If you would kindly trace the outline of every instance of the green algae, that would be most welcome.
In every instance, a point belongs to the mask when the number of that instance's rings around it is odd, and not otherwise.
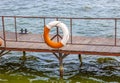
[[[27,58],[24,62],[24,60],[20,60],[20,57],[15,57],[3,58],[1,59],[0,68],[0,83],[110,83],[108,82],[118,83],[120,82],[119,78],[120,78],[119,68],[117,67],[119,63],[116,59],[107,57],[97,58],[95,62],[96,63],[87,63],[88,58],[84,58],[82,67],[80,69],[79,66],[79,61],[75,63],[75,62],[72,61],[68,63],[64,64],[64,75],[63,79],[60,79],[59,74],[59,64],[54,62],[54,61],[47,59],[38,58],[34,56],[27,56]],[[113,63],[117,63],[118,64],[113,64]],[[90,61],[92,61],[91,59]]]
[[[97,62],[101,64],[104,63],[110,62],[113,61],[118,61],[116,59],[109,57],[102,57],[104,58],[99,58],[98,57]]]

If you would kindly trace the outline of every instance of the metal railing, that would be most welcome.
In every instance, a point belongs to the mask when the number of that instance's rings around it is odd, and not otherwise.
[[[56,20],[65,19],[69,20],[70,28],[69,26],[70,32],[70,39],[69,44],[74,44],[78,45],[78,43],[74,43],[73,35],[74,37],[73,29],[74,25],[73,27],[73,21],[76,20],[110,20],[114,21],[114,28],[113,26],[114,30],[114,38],[113,36],[114,40],[114,44],[110,45],[104,44],[83,44],[79,43],[79,45],[96,45],[111,46],[120,46],[118,45],[117,44],[117,34],[118,30],[117,32],[118,25],[117,27],[118,23],[117,25],[118,20],[120,20],[120,18],[76,18],[72,17],[74,18],[70,17],[44,17],[40,16],[42,17],[38,16],[0,16],[1,20],[2,29],[3,33],[3,37],[0,38],[3,38],[4,42],[4,46],[6,47],[6,42],[10,40],[7,40],[6,37],[6,31],[5,22],[5,18],[13,18],[14,20],[14,26],[15,40],[11,40],[11,41],[20,42],[22,42],[18,40],[18,36],[17,33],[18,35],[17,28],[17,18],[36,18],[34,19],[38,18],[42,20],[43,20],[43,24],[45,27],[46,23],[46,19],[55,19]],[[43,43],[45,42],[41,42],[29,41],[23,41],[26,42],[39,43]],[[58,34],[52,37],[53,39],[55,36],[59,36],[59,31],[57,27],[57,31],[56,29],[57,33]],[[59,37],[57,37],[58,42],[59,41]]]

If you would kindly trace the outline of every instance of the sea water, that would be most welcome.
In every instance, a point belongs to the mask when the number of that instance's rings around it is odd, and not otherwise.
[[[52,53],[41,53],[27,52],[27,60],[25,61],[21,60],[22,52],[10,52],[10,53],[0,58],[0,83],[104,83],[108,82],[113,83],[119,83],[120,81],[120,57],[104,56],[94,55],[82,55],[83,59],[83,66],[79,67],[80,63],[77,55],[71,55],[65,58],[64,61],[64,77],[63,79],[59,79],[59,65],[58,61],[55,56],[54,57]],[[0,15],[3,16],[37,16],[68,17],[72,17],[91,18],[120,18],[120,5],[119,7],[120,1],[118,0],[0,0]],[[77,24],[77,20],[75,24],[76,27],[80,25],[83,28],[75,28],[73,31],[75,35],[90,36],[113,37],[114,35],[113,26],[114,28],[114,22],[115,21],[112,20],[108,21],[101,21],[95,22],[95,26],[93,28],[93,25],[88,26],[87,24],[92,23],[90,22],[85,22],[83,21],[79,24]],[[33,26],[35,21],[30,20],[30,22],[22,21],[20,19],[21,24],[19,23],[17,27],[29,27],[30,32],[34,31],[32,32],[42,33],[43,27]],[[12,24],[8,24],[8,30],[12,30],[12,28],[9,28]],[[99,27],[103,27],[104,28],[99,28]],[[118,27],[119,29],[119,24]],[[119,32],[118,35],[119,37]]]

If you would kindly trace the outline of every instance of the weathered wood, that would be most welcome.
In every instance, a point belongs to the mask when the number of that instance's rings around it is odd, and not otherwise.
[[[26,51],[43,52],[57,52],[59,51],[60,53],[71,54],[88,54],[107,55],[111,55],[120,56],[120,46],[114,46],[114,38],[108,38],[92,37],[75,36],[72,37],[73,40],[71,45],[70,41],[72,40],[69,40],[69,43],[65,46],[59,49],[55,49],[48,46],[44,43],[44,40],[42,35],[40,34],[34,34],[30,33],[26,34],[19,34],[18,32],[17,37],[18,37],[16,42],[15,35],[15,33],[14,32],[10,32],[6,31],[5,33],[7,34],[5,39],[9,41],[6,41],[6,48],[4,47],[4,43],[1,47],[0,45],[0,50],[4,50],[19,51]],[[117,39],[117,45],[119,45],[120,43],[120,39]],[[3,37],[3,35],[1,31],[0,33],[0,37]],[[56,39],[53,40],[56,41]]]

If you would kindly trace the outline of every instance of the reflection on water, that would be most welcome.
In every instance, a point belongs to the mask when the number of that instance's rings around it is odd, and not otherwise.
[[[79,64],[78,56],[72,55],[71,55],[64,59],[64,79],[59,79],[59,64],[56,58],[51,54],[41,53],[34,53],[37,55],[33,56],[32,54],[35,54],[33,53],[28,53],[27,56],[27,60],[25,61],[21,59],[21,57],[22,53],[17,52],[13,52],[1,58],[0,59],[0,83],[16,83],[17,80],[17,83],[56,83],[78,83],[82,82],[83,83],[87,83],[85,82],[91,83],[96,82],[94,83],[108,82],[112,82],[116,83],[120,82],[119,77],[120,79],[120,64],[119,60],[115,59],[118,57],[112,57],[92,56],[91,58],[91,55],[82,56],[83,58],[83,63],[82,67],[79,67],[80,63]],[[16,54],[16,56],[14,55],[12,54]],[[50,58],[45,58],[48,57]]]

